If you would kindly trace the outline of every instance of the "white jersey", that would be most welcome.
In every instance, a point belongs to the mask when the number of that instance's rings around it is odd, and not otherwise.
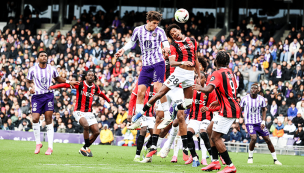
[[[141,52],[142,54],[143,66],[150,66],[154,64],[159,62],[164,61],[161,48],[161,42],[167,41],[167,38],[165,33],[163,29],[159,27],[158,27],[153,31],[149,31],[144,27],[147,25],[141,25],[143,26],[136,27],[133,32],[131,39],[131,41],[135,42],[138,40],[140,44]]]
[[[258,94],[256,99],[252,99],[249,93],[248,95],[244,96],[241,101],[241,107],[244,108],[244,114],[245,124],[256,124],[261,123],[262,119],[261,118],[261,108],[267,106],[264,97]]]
[[[27,77],[28,80],[33,80],[33,81],[35,85],[35,93],[34,95],[44,94],[46,93],[53,92],[52,90],[48,90],[48,89],[52,84],[52,78],[55,78],[59,76],[59,75],[55,68],[48,64],[46,68],[42,69],[39,66],[39,64],[37,64],[35,65],[29,69],[29,71]]]

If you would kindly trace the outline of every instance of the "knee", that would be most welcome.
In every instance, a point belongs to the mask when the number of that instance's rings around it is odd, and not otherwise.
[[[177,116],[178,122],[181,122],[185,120],[184,118],[183,111],[184,110],[179,110]]]
[[[211,139],[214,143],[220,138],[215,135],[211,135]]]
[[[32,123],[38,123],[39,122],[39,118],[37,117],[38,118],[34,117],[33,117],[32,121],[34,122]]]
[[[252,142],[256,142],[257,141],[257,137],[255,136],[251,136],[251,140]]]
[[[140,131],[140,135],[142,136],[145,136],[146,134],[147,127],[142,127]]]
[[[202,132],[201,131],[200,136],[202,139],[206,139],[208,136],[206,132]]]
[[[193,135],[194,135],[191,131],[187,131],[187,137],[188,141],[192,141],[193,139]]]
[[[89,126],[88,125],[84,125],[83,127],[84,131],[89,131]]]

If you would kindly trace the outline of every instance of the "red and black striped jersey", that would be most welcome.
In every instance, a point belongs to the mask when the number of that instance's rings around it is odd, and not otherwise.
[[[136,104],[137,95],[138,89],[138,83],[136,83],[136,85],[132,92],[131,97],[129,104],[129,112],[128,114],[133,116],[135,114]],[[148,102],[151,97],[155,95],[155,93],[154,84],[151,84],[151,86],[147,88],[145,95],[144,104],[144,105]],[[152,105],[148,111],[146,111],[144,115],[151,117],[155,116],[154,115],[154,105],[156,104]]]
[[[213,114],[212,112],[215,111],[219,110],[220,106],[215,109],[208,109],[210,110],[203,113],[201,112],[201,108],[205,106],[209,108],[209,105],[213,102],[217,100],[216,94],[214,90],[210,93],[205,94],[205,93],[194,90],[193,93],[193,100],[190,112],[190,119],[201,121],[206,119],[211,121]]]
[[[165,66],[166,64],[165,71],[164,80],[165,82],[174,71],[175,69],[175,67],[171,67],[170,64],[169,59],[165,59]]]
[[[211,80],[210,78],[209,84],[214,86],[220,106],[221,106],[219,114],[220,115],[224,117],[231,118],[239,118],[241,113],[241,109],[239,104],[237,101],[237,84],[234,75],[230,69],[226,68],[220,68],[220,69],[212,73]]]
[[[195,66],[196,58],[197,47],[197,43],[195,39],[193,38],[185,37],[185,39],[181,41],[179,41],[175,40],[174,43],[173,41],[170,47],[170,52],[169,56],[174,56],[177,58],[175,59],[177,62],[188,61],[189,61],[193,63],[193,66]]]

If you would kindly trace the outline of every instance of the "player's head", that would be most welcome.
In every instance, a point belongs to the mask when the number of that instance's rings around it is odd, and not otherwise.
[[[148,14],[146,16],[147,24],[147,29],[152,30],[152,31],[155,30],[155,29],[158,25],[162,18],[162,14],[156,11],[150,11],[146,13]]]
[[[257,93],[258,95],[259,89],[258,88],[258,84],[253,84],[251,85],[250,94],[256,95]]]
[[[95,81],[97,77],[96,77],[95,73],[91,70],[84,72],[83,77],[82,75],[82,80],[88,82],[86,83],[91,83]]]
[[[227,67],[230,61],[230,58],[228,54],[226,53],[228,52],[220,51],[219,51],[216,56],[215,63],[215,64],[218,68],[223,67]]]
[[[47,63],[47,53],[44,51],[40,51],[37,55],[37,56],[39,63],[43,64]]]
[[[200,75],[201,73],[201,77],[200,82],[203,87],[205,83],[207,78],[205,74],[206,73],[201,72]],[[197,84],[198,82],[198,75],[195,75],[195,78]]]
[[[198,57],[199,64],[200,62],[202,69],[203,67],[202,71],[206,72],[207,68],[207,63],[203,57],[199,58]]]
[[[182,39],[181,28],[176,24],[170,24],[166,29],[166,33],[167,37],[168,37],[174,40],[180,40]]]

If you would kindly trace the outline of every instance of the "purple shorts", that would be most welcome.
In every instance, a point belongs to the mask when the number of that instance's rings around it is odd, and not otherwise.
[[[36,113],[43,114],[47,111],[54,111],[54,93],[52,92],[48,93],[36,95],[33,95],[32,98],[32,113]]]
[[[158,82],[162,83],[164,82],[165,66],[165,62],[163,61],[154,64],[150,66],[143,66],[139,76],[138,83],[138,85],[144,85],[147,87],[149,87],[150,86],[152,82]]]
[[[246,124],[246,126],[247,130],[250,135],[257,134],[257,133],[261,136],[269,136],[269,132],[267,128],[265,126],[263,130],[261,130],[261,123],[257,123],[259,124]]]

